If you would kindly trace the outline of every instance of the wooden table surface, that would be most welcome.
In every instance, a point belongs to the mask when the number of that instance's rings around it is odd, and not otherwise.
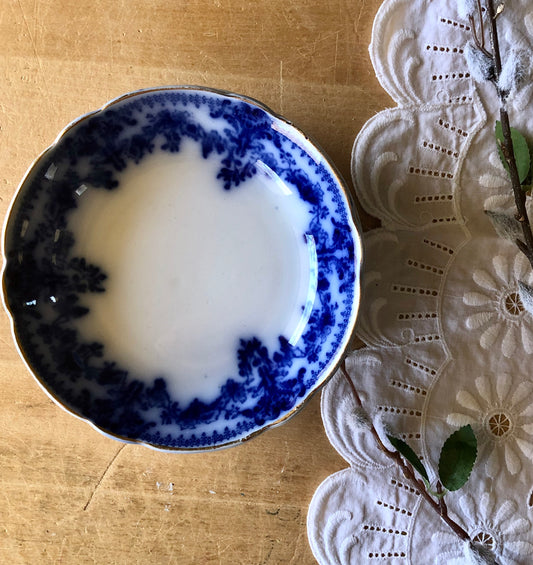
[[[321,423],[318,394],[288,423],[236,448],[203,454],[166,454],[108,439],[58,408],[40,389],[17,355],[6,313],[0,315],[0,564],[19,564],[289,564],[314,564],[306,533],[307,506],[320,481],[346,465],[327,440]],[[229,90],[257,98],[292,121],[318,141],[349,180],[349,160],[354,137],[367,119],[392,103],[375,78],[368,55],[371,27],[381,0],[91,0],[0,0],[0,209],[3,216],[27,168],[68,122],[125,92],[155,85],[196,84]]]

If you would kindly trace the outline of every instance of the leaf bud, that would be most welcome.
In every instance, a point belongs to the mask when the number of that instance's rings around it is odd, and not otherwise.
[[[476,46],[471,41],[466,45],[465,52],[465,56],[470,73],[474,80],[481,82],[495,79],[495,71],[494,60]]]
[[[498,211],[485,210],[485,213],[490,220],[498,236],[504,239],[508,239],[514,242],[522,235],[522,229],[519,222],[513,215]]]
[[[523,306],[530,314],[533,314],[533,288],[521,281],[518,281],[519,292],[519,296]]]
[[[512,49],[503,63],[501,72],[498,81],[498,87],[502,95],[506,97],[512,92],[518,89],[526,74],[526,54],[524,50],[518,50]]]
[[[476,0],[457,0],[457,9],[459,17],[467,21],[471,16],[472,18],[478,9]]]
[[[365,429],[370,429],[371,425],[370,420],[366,411],[360,406],[356,406],[354,409],[354,422],[358,428]]]

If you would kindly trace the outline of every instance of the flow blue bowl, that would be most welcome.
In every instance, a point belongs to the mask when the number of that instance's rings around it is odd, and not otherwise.
[[[358,309],[361,243],[346,185],[324,153],[297,128],[255,100],[227,92],[189,86],[156,88],[129,93],[72,122],[33,164],[16,193],[4,229],[3,296],[20,354],[40,385],[61,406],[112,438],[167,450],[205,450],[234,445],[288,419],[336,371],[352,334]]]

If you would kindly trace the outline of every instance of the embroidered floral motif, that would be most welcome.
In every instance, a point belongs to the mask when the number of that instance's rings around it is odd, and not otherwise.
[[[522,346],[526,353],[533,353],[533,321],[529,313],[525,311],[519,297],[518,281],[530,277],[527,260],[523,254],[519,253],[513,259],[499,254],[492,259],[492,270],[478,269],[473,270],[473,280],[480,289],[472,292],[465,292],[463,300],[466,305],[483,308],[466,317],[466,324],[469,329],[476,330],[483,330],[478,340],[482,348],[488,350],[496,343],[501,343],[502,354],[506,357],[511,357],[515,352],[518,346]]]
[[[523,381],[508,374],[486,375],[476,378],[474,392],[464,389],[459,391],[456,398],[459,405],[466,411],[449,414],[447,422],[455,427],[467,424],[472,424],[478,439],[480,451],[478,461],[486,461],[486,473],[494,479],[501,471],[501,462],[504,461],[508,472],[515,476],[522,468],[521,453],[533,462],[533,383]]]
[[[492,151],[489,156],[488,160],[486,163],[489,167],[487,171],[482,174],[479,178],[479,184],[489,192],[493,189],[500,189],[506,193],[504,194],[509,194],[507,190],[509,186],[508,176],[504,169],[500,159],[496,151]]]
[[[502,503],[498,503],[493,493],[489,489],[478,498],[469,493],[462,496],[459,501],[459,505],[465,524],[465,528],[474,542],[492,551],[500,565],[510,565],[520,563],[524,563],[523,558],[533,553],[533,544],[527,539],[527,535],[531,528],[531,522],[517,514],[517,505],[515,501],[507,500]],[[435,563],[450,565],[463,565],[471,560],[465,561],[465,546],[456,535],[448,530],[439,530],[433,534],[433,540],[442,548],[442,552],[435,557]]]
[[[376,493],[386,488],[386,472],[367,466],[364,486],[347,473],[331,476],[338,486],[333,500],[329,483],[317,490],[308,529],[313,552],[322,565],[394,561],[384,552],[406,552],[396,563],[478,564],[483,548],[493,551],[499,564],[530,564],[533,547],[530,523],[524,513],[533,509],[532,479],[533,443],[533,383],[530,370],[516,371],[517,359],[527,365],[527,355],[533,354],[533,319],[520,300],[518,280],[532,286],[531,270],[512,242],[503,241],[491,225],[487,212],[509,216],[509,232],[514,228],[515,206],[508,177],[498,154],[492,127],[498,118],[494,90],[479,86],[466,71],[465,47],[472,38],[470,23],[453,2],[413,0],[384,0],[374,23],[370,54],[377,78],[398,106],[373,116],[358,134],[352,154],[352,176],[361,207],[381,221],[382,228],[365,233],[370,272],[366,271],[365,295],[359,315],[358,334],[368,346],[353,353],[349,370],[368,409],[379,410],[379,406],[398,406],[398,397],[413,400],[412,388],[427,391],[417,422],[399,413],[394,425],[434,472],[433,448],[449,429],[434,417],[436,412],[450,414],[447,422],[455,428],[468,423],[475,428],[480,450],[473,480],[468,482],[463,492],[488,491],[480,496],[450,494],[446,501],[451,515],[464,525],[475,545],[470,549],[420,500],[406,529],[410,540],[405,548],[376,529],[363,529],[375,512]],[[348,451],[357,449],[342,418],[349,418],[341,403],[346,391],[332,380],[322,398],[322,414],[329,439],[355,470],[361,463]],[[518,46],[532,53],[533,19],[529,13],[531,0],[518,0],[502,19],[502,49]],[[533,59],[523,68],[526,86],[507,101],[514,127],[531,138],[533,125],[528,110],[533,100]],[[344,507],[357,510],[335,539],[324,528],[331,514]],[[351,560],[336,559],[340,549],[348,546],[350,540]],[[502,479],[487,488],[478,482],[485,475]],[[391,531],[397,527],[389,513],[381,512],[378,518],[388,520]],[[480,376],[496,363],[503,373]],[[388,549],[362,551],[375,541]],[[431,342],[415,338],[432,335],[440,338]],[[417,364],[405,368],[405,359],[415,359]],[[431,367],[434,373],[415,370],[420,366]],[[435,266],[438,271],[420,270],[420,266]],[[456,332],[459,324],[469,332]]]

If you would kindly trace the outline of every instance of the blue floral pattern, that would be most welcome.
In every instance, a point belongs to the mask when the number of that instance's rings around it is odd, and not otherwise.
[[[22,352],[39,381],[58,401],[112,435],[170,449],[188,449],[218,446],[235,442],[289,415],[315,388],[333,360],[346,345],[346,337],[353,328],[358,297],[359,242],[346,198],[329,164],[313,150],[309,152],[273,126],[279,120],[255,102],[207,90],[178,89],[142,92],[122,99],[78,121],[65,132],[58,143],[45,152],[27,176],[16,199],[6,229],[7,264],[4,273],[4,291]],[[154,151],[179,152],[185,138],[200,145],[203,157],[217,156],[220,164],[217,176],[222,190],[233,190],[256,174],[259,160],[293,188],[309,209],[309,224],[302,237],[315,240],[318,266],[317,294],[306,329],[295,347],[282,335],[276,350],[271,352],[256,336],[242,338],[237,352],[238,374],[226,381],[215,401],[207,403],[197,399],[185,407],[170,396],[164,375],[156,375],[147,385],[105,355],[105,344],[83,342],[76,329],[76,321],[89,312],[83,301],[84,294],[105,292],[106,272],[72,253],[76,235],[69,223],[69,213],[78,205],[75,192],[85,185],[105,190],[114,190],[119,184],[120,173]],[[196,117],[199,110],[220,127],[207,128]]]

